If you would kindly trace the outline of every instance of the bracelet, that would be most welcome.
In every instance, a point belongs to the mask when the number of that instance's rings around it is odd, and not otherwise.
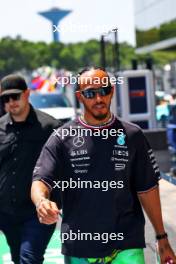
[[[165,231],[165,233],[156,235],[156,240],[159,240],[164,239],[168,237],[168,235]]]
[[[42,201],[49,200],[47,198],[44,197],[40,198],[40,199],[36,204],[36,208],[37,210],[40,205]]]

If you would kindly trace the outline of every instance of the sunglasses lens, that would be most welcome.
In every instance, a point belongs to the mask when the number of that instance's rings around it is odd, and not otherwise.
[[[111,93],[112,87],[110,86],[106,86],[108,87],[103,87],[96,89],[92,89],[92,88],[82,91],[83,96],[87,99],[91,99],[95,97],[97,92],[98,93],[99,93],[100,96],[105,96],[110,94]]]
[[[19,100],[21,95],[22,94],[8,94],[10,95],[6,95],[2,97],[2,99],[4,103],[8,103],[10,101],[10,97],[12,100]]]
[[[93,89],[87,89],[89,90],[82,91],[83,96],[87,99],[91,99],[95,97],[95,91],[91,90]]]
[[[100,88],[99,93],[101,96],[105,96],[110,94],[111,92],[112,87],[110,86],[106,87],[104,87]]]
[[[10,96],[12,97],[11,98],[14,100],[19,100],[21,95],[22,94],[14,94]]]
[[[5,103],[9,102],[9,97],[5,96],[3,96],[2,99],[3,102]]]

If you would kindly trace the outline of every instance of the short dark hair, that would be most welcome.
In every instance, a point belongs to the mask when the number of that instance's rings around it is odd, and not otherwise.
[[[96,66],[92,66],[90,67],[86,67],[84,68],[77,74],[76,79],[75,87],[75,91],[78,91],[80,89],[80,85],[78,79],[79,81],[80,76],[84,73],[92,70],[100,70],[106,73],[108,78],[109,83],[110,85],[110,78],[105,68]]]

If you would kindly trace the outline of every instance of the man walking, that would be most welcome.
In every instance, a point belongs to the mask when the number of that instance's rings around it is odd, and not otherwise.
[[[113,115],[110,110],[111,101],[114,89],[106,72],[98,67],[82,71],[78,77],[77,89],[76,93],[78,100],[84,105],[84,112],[81,117],[64,125],[51,136],[45,145],[38,160],[34,173],[34,179],[31,192],[33,202],[37,207],[37,211],[40,222],[48,225],[56,222],[60,212],[50,196],[51,189],[60,189],[63,208],[63,215],[61,231],[62,252],[65,256],[65,264],[99,263],[118,264],[144,264],[143,248],[145,247],[144,230],[144,218],[142,207],[144,208],[154,228],[158,245],[161,263],[176,263],[176,259],[167,238],[162,219],[158,183],[161,176],[152,151],[140,128],[136,125],[121,120]]]
[[[29,91],[26,82],[21,76],[15,75],[8,75],[2,79],[0,85],[1,91],[0,96],[7,113],[0,118],[0,230],[4,233],[11,251],[12,261],[16,264],[38,264],[43,263],[43,256],[47,245],[55,228],[55,224],[48,226],[41,224],[38,220],[35,208],[30,197],[30,193],[32,178],[32,174],[35,164],[43,146],[55,127],[59,127],[59,122],[50,116],[38,110],[35,110],[29,103]]]

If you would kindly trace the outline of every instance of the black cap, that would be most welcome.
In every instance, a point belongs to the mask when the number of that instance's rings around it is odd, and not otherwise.
[[[1,80],[0,85],[0,90],[1,96],[8,94],[18,94],[26,90],[27,89],[27,85],[26,82],[22,76],[14,74],[11,74],[6,76]]]

